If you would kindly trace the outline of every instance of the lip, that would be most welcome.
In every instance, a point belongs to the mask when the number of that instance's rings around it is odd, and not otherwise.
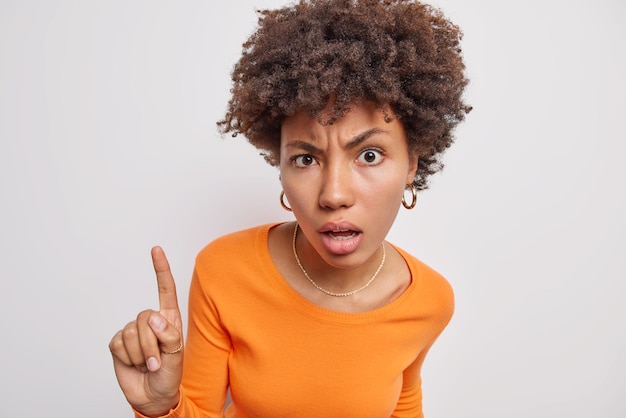
[[[346,255],[352,253],[357,249],[362,238],[362,230],[349,222],[330,222],[323,225],[318,231],[322,238],[322,244],[329,253],[337,255]]]
[[[349,222],[342,221],[340,222],[329,222],[325,224],[320,228],[319,227],[318,232],[322,233],[326,233],[334,231],[354,231],[358,233],[362,233],[362,230]]]

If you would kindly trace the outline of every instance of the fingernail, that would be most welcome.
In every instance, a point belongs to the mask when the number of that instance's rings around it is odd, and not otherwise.
[[[144,365],[143,365],[139,367],[139,370],[143,373],[144,373],[148,372],[148,368]]]
[[[152,326],[153,327],[157,330],[159,331],[163,331],[165,327],[165,323],[162,317],[161,317],[157,315],[154,315],[150,317],[149,321]]]
[[[157,371],[160,367],[160,365],[158,361],[155,357],[149,357],[146,362],[148,370],[149,370],[152,372]]]

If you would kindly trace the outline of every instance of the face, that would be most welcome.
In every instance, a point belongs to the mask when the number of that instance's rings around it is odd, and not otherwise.
[[[380,246],[396,217],[406,185],[412,182],[417,166],[417,157],[409,158],[405,131],[401,123],[395,118],[390,122],[385,122],[383,113],[370,103],[365,102],[359,106],[355,106],[342,118],[333,124],[324,126],[304,113],[298,113],[286,119],[281,128],[280,172],[283,189],[304,236],[302,251],[314,258],[336,268],[356,268],[375,258],[379,262]]]

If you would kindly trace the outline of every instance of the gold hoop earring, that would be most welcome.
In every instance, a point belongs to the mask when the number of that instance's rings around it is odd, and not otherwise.
[[[292,212],[292,209],[284,203],[284,198],[285,194],[284,191],[281,191],[279,201],[280,199],[280,203],[283,209],[289,212]]]
[[[414,184],[410,183],[412,184],[407,184],[405,188],[405,193],[407,188],[410,189],[412,196],[412,200],[410,204],[407,204],[404,193],[402,199],[402,205],[408,210],[410,210],[414,208],[416,204],[417,198],[417,190]]]

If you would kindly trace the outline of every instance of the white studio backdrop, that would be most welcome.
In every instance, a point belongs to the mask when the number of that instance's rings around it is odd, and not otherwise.
[[[256,21],[255,8],[272,8],[286,3],[275,0],[226,2],[0,0],[0,320],[2,335],[0,363],[0,417],[120,417],[132,415],[116,383],[107,346],[112,335],[143,309],[157,307],[157,294],[149,256],[151,245],[163,245],[170,259],[184,312],[195,253],[216,236],[257,224],[291,219],[278,205],[278,175],[243,138],[220,138],[214,126],[225,110],[230,84],[229,73]],[[458,140],[445,157],[446,170],[435,176],[413,212],[402,210],[389,238],[446,275],[455,288],[457,308],[454,319],[429,354],[424,369],[424,407],[427,418],[626,417],[626,314],[624,281],[626,277],[626,185],[624,117],[626,106],[625,3],[618,1],[553,1],[438,0],[435,4],[464,29],[464,53],[471,81],[466,98],[475,108],[457,132]]]

